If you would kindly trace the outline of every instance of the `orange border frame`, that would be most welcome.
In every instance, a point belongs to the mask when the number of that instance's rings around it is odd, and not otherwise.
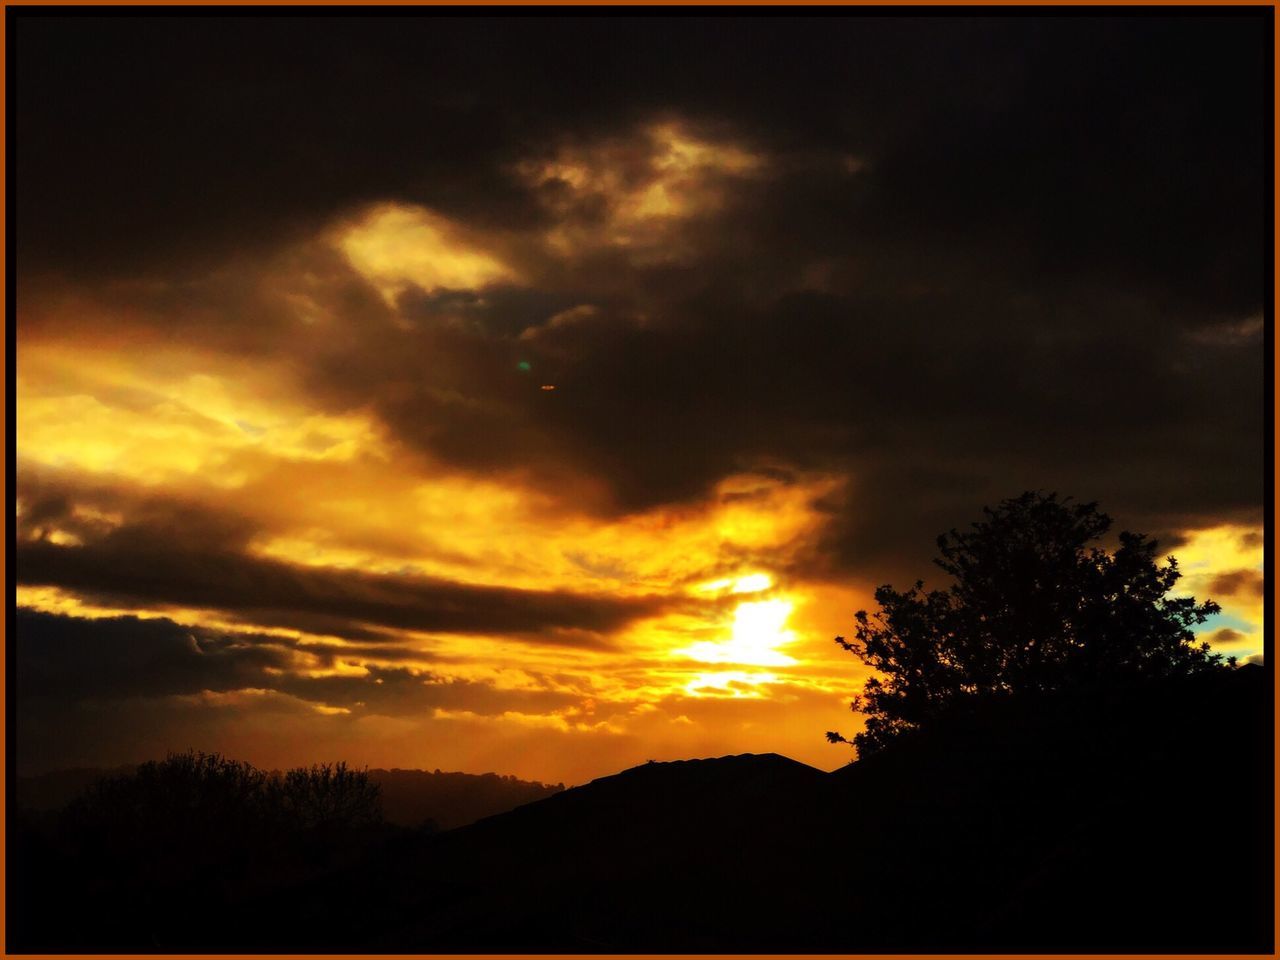
[[[1280,168],[1274,164],[1280,149],[1280,77],[1275,54],[1280,53],[1280,21],[1273,17],[1273,228],[1272,300],[1271,305],[1273,450],[1271,499],[1273,527],[1280,500],[1274,480],[1277,463],[1275,442],[1280,436],[1274,426],[1280,418],[1280,395],[1275,392],[1275,367],[1280,354],[1275,338],[1275,274],[1280,265],[1280,253],[1275,252],[1275,224],[1280,218]],[[451,6],[587,6],[630,5],[660,7],[711,6],[731,8],[786,5],[785,0],[667,0],[558,0],[550,5],[542,0],[503,0],[500,4],[481,0],[375,0],[380,5],[416,7]],[[1079,7],[1144,6],[1151,7],[1206,6],[1204,0],[984,0],[981,6],[1054,7]],[[860,957],[869,960],[953,960],[960,955],[1001,960],[1013,955],[991,954],[759,954],[759,960],[781,960],[785,958]],[[802,0],[806,5],[840,7],[877,6],[974,6],[969,0]],[[351,0],[200,0],[200,5],[236,8],[275,5],[307,7],[351,6]],[[326,954],[328,960],[357,960],[370,956],[448,960],[502,960],[526,955],[504,954]],[[0,0],[2,7],[123,6],[106,0]],[[123,954],[9,954],[6,944],[0,940],[0,957],[37,956],[58,960],[89,957],[113,960],[151,955]],[[310,954],[184,954],[230,960],[263,960],[274,957],[310,958]],[[6,235],[0,239],[0,253],[7,254],[7,163],[0,168],[0,213],[6,224]],[[1114,960],[1155,954],[1036,954],[1066,960]],[[7,869],[0,872],[0,938],[7,932]],[[1280,935],[1280,925],[1273,910],[1273,951],[1268,954],[1232,954],[1233,959],[1276,958]],[[0,743],[7,744],[6,685],[0,685]],[[615,954],[544,954],[550,960],[602,960]],[[7,868],[6,848],[8,808],[6,790],[3,805],[3,828],[0,832],[0,858]],[[1239,0],[1222,6],[1271,8],[1275,12],[1278,0]],[[7,334],[0,342],[0,380],[7,380],[9,341]],[[1280,805],[1273,805],[1273,877],[1279,844],[1274,841],[1280,832]],[[1273,738],[1276,762],[1273,766],[1273,800],[1280,792],[1280,749]],[[7,98],[0,98],[0,148],[6,147]],[[7,663],[7,629],[0,624],[0,674]],[[8,382],[3,382],[6,389],[0,392],[0,415],[8,429]],[[7,510],[0,511],[0,531],[7,546],[11,519]],[[1277,708],[1273,672],[1273,733],[1280,737],[1280,712]],[[164,0],[129,0],[128,5],[183,6]],[[682,960],[733,954],[659,954]],[[0,19],[0,51],[6,50],[7,16]],[[1180,960],[1209,960],[1218,954],[1180,954]],[[0,258],[0,277],[8,287],[7,256]],[[7,789],[7,762],[0,765],[0,791]],[[7,548],[0,556],[0,579],[6,573]],[[1274,906],[1280,906],[1280,884],[1273,890]],[[5,77],[0,74],[0,93],[4,93]]]

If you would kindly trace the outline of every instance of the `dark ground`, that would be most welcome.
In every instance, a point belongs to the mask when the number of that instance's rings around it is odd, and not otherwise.
[[[267,852],[194,849],[162,858],[143,835],[115,845],[112,863],[93,862],[38,823],[23,830],[10,864],[9,951],[26,951],[589,952],[1272,952],[1273,857],[1272,688],[1269,668],[1247,667],[1217,676],[991,705],[828,775],[774,754],[644,765],[442,834],[387,826],[303,839]]]

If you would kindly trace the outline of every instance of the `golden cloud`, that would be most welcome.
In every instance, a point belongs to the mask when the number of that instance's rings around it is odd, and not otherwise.
[[[688,253],[677,230],[682,222],[712,214],[728,204],[732,182],[760,175],[767,167],[764,156],[736,143],[700,136],[678,122],[659,122],[642,129],[637,135],[585,143],[564,143],[547,156],[526,159],[516,166],[516,175],[532,188],[556,221],[545,237],[550,247],[562,256],[572,256],[604,246],[627,250],[638,263],[682,258]]]
[[[1221,604],[1223,615],[1237,621],[1237,628],[1224,628],[1212,621],[1204,626],[1202,637],[1227,655],[1249,654],[1263,650],[1265,603],[1260,590],[1237,589],[1236,582],[1252,574],[1251,583],[1260,582],[1265,562],[1265,538],[1260,527],[1229,524],[1187,532],[1184,542],[1175,553],[1184,576],[1176,591],[1190,593],[1201,599],[1212,599]]]
[[[388,203],[373,207],[352,222],[344,224],[334,232],[333,241],[356,271],[378,289],[389,304],[394,306],[397,296],[411,285],[426,291],[447,290],[477,290],[494,283],[515,281],[518,274],[491,250],[487,249],[478,233],[423,207]]]

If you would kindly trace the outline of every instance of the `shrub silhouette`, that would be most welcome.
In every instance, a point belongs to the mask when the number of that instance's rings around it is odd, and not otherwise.
[[[266,772],[219,755],[190,751],[140,765],[135,772],[98,781],[73,800],[61,814],[59,834],[67,856],[93,870],[103,869],[102,883],[119,890],[132,885],[151,889],[155,875],[169,877],[174,885],[200,891],[206,896],[237,895],[234,888],[252,876],[255,880],[283,871],[314,868],[317,862],[341,855],[347,843],[336,842],[382,821],[377,788],[364,771],[352,771],[343,764],[294,769],[283,774]]]
[[[381,821],[378,785],[372,781],[366,772],[350,770],[344,762],[288,770],[282,777],[270,779],[268,794],[274,807],[285,820],[303,829],[331,829],[350,826],[357,827],[370,825]]]
[[[319,827],[360,827],[380,822],[379,791],[366,772],[349,769],[345,763],[318,765],[269,774],[247,763],[200,752],[170,753],[164,760],[142,763],[133,774],[103,779],[93,784],[67,807],[66,817],[74,832],[132,836],[143,834],[176,842],[192,834],[211,846],[221,837],[244,837],[265,832],[297,832]]]
[[[215,855],[272,826],[273,814],[267,790],[268,776],[248,764],[227,759],[215,754],[188,752],[141,764],[134,773],[103,779],[91,785],[69,804],[63,816],[69,840],[88,847],[131,846],[137,837],[146,837],[156,856],[167,852],[187,858],[199,857],[200,850]]]
[[[852,744],[861,758],[875,752],[902,734],[926,725],[951,710],[1009,695],[1037,695],[1083,684],[1147,677],[1183,675],[1221,667],[1221,657],[1210,653],[1208,643],[1196,645],[1192,628],[1220,610],[1215,602],[1166,596],[1180,577],[1175,557],[1156,560],[1157,543],[1143,535],[1123,531],[1112,553],[1096,545],[1113,523],[1094,503],[1076,503],[1053,494],[1029,492],[984,510],[985,517],[965,532],[952,531],[939,537],[937,565],[953,578],[949,589],[925,591],[922,580],[903,593],[886,584],[875,591],[878,613],[856,612],[853,640],[835,637],[837,643],[877,671],[851,705],[866,717],[865,729],[851,740],[831,731],[827,740]]]
[[[345,869],[384,838],[378,787],[367,774],[338,763],[271,773],[219,755],[189,751],[140,765],[134,772],[97,781],[69,803],[42,832],[48,843],[41,865],[48,885],[44,898],[53,910],[50,892],[56,885],[81,903],[82,924],[108,938],[142,937],[139,947],[193,938],[193,942],[224,946],[253,935],[257,925],[274,923],[257,912],[256,902]],[[216,929],[203,926],[211,914],[220,917]],[[37,922],[53,925],[51,916]]]

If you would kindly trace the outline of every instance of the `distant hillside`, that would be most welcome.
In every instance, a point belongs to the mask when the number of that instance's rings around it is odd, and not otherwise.
[[[391,823],[407,827],[448,830],[513,809],[523,804],[542,799],[564,790],[564,784],[547,785],[492,773],[480,775],[396,768],[391,770],[371,769],[368,775],[380,785],[383,815]],[[79,768],[17,779],[15,797],[17,808],[38,811],[52,811],[62,807],[94,782],[104,777],[130,774],[137,768],[133,764],[110,769]]]
[[[19,810],[48,811],[59,809],[92,784],[106,777],[127,775],[136,770],[136,765],[128,764],[113,768],[76,768],[51,772],[39,775],[18,777],[15,784],[14,801]]]
[[[389,822],[414,828],[429,823],[441,830],[448,830],[477,821],[553,795],[565,789],[563,784],[547,785],[492,773],[478,775],[394,768],[390,770],[370,769],[369,776],[380,785],[383,815]]]

